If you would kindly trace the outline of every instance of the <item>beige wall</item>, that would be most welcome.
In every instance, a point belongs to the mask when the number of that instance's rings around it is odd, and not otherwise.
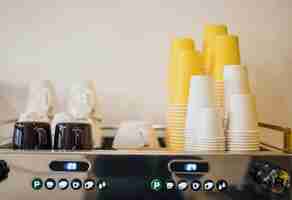
[[[95,79],[97,83],[98,93],[101,97],[103,113],[107,122],[116,122],[127,119],[148,119],[156,123],[164,122],[164,114],[166,106],[166,68],[168,59],[169,41],[174,35],[189,35],[194,37],[201,47],[203,25],[207,23],[225,23],[229,25],[231,32],[239,35],[243,62],[248,65],[253,87],[257,95],[261,121],[292,126],[292,93],[290,88],[292,71],[292,25],[292,0],[245,1],[239,0],[220,0],[166,1],[149,0],[145,1],[129,0],[120,1],[114,0],[100,1],[92,0],[88,1],[66,0],[29,0],[25,1],[13,0],[6,1],[1,0],[0,8],[0,95],[6,97],[19,111],[23,107],[25,92],[25,83],[32,79],[54,79],[57,86],[61,104],[64,91],[75,79]]]

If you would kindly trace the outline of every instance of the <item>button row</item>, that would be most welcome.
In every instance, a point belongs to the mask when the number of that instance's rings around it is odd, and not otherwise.
[[[75,190],[79,190],[83,188],[85,190],[92,190],[96,188],[101,191],[107,188],[108,187],[108,183],[106,181],[102,180],[100,180],[97,182],[91,179],[86,180],[83,182],[79,179],[73,179],[70,184],[70,181],[66,179],[61,179],[58,181],[53,180],[55,179],[50,178],[46,179],[43,183],[42,179],[38,178],[32,180],[32,188],[35,190],[40,190],[44,187],[43,186],[48,190],[54,190],[56,187],[61,190],[65,190],[71,187],[71,189]]]
[[[185,191],[190,188],[194,191],[197,192],[202,191],[207,192],[211,192],[215,190],[215,189],[220,192],[222,192],[228,189],[228,185],[227,181],[223,180],[219,180],[215,183],[214,181],[210,180],[205,180],[203,184],[199,181],[197,180],[190,182],[183,180],[179,181],[177,184],[173,181],[171,180],[165,181],[165,182],[158,178],[156,178],[151,180],[150,185],[150,189],[157,192],[162,191],[165,189],[167,191],[174,191],[176,190],[181,191]]]

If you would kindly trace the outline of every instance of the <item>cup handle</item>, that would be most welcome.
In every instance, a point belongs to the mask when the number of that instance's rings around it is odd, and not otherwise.
[[[81,138],[79,133],[76,133],[74,139],[74,141],[75,147],[79,148],[81,144]]]
[[[20,128],[16,128],[15,133],[14,140],[14,144],[15,144],[17,148],[21,147],[23,143],[23,136],[22,132],[24,132],[18,129]]]
[[[61,125],[56,125],[54,139],[54,149],[61,149],[62,147],[63,142],[63,138],[62,134],[63,136],[64,127],[60,126]]]
[[[37,147],[40,148],[44,145],[48,145],[47,131],[43,128],[36,128],[38,142],[37,140]]]

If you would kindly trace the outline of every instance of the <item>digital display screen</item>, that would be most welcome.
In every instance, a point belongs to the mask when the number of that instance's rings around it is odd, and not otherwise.
[[[88,170],[90,166],[87,162],[77,161],[52,161],[49,166],[51,170],[56,171],[73,172],[83,172],[88,171]]]
[[[187,172],[193,172],[197,171],[198,167],[199,166],[195,163],[188,163],[184,165],[186,173]]]
[[[78,164],[75,162],[67,162],[69,163],[64,163],[64,169],[68,171],[76,171],[78,168]]]
[[[173,173],[207,173],[209,170],[209,166],[208,162],[197,162],[179,161],[173,161],[172,163],[171,161],[169,168],[170,166],[170,171]]]

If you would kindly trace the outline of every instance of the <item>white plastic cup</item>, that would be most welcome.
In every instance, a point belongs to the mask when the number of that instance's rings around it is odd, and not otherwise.
[[[248,71],[246,67],[247,66],[239,65],[225,65],[224,68],[224,83],[227,80],[235,80],[242,79],[246,81],[247,83],[249,82],[248,75]]]
[[[224,133],[222,125],[220,118],[220,116],[217,111],[216,108],[201,108],[200,111],[200,115],[198,127],[198,135],[197,135],[200,139],[200,137],[211,138],[209,139],[220,137],[224,137]]]
[[[197,124],[199,119],[198,118],[199,113],[198,112],[199,109],[205,107],[214,107],[215,103],[214,90],[214,83],[212,78],[208,76],[202,75],[198,76],[192,76],[190,84],[190,90],[189,95],[187,115],[186,122],[186,128],[189,129],[195,129],[196,125]]]
[[[225,109],[226,113],[228,113],[230,104],[230,99],[233,94],[248,94],[250,93],[250,89],[248,75],[247,69],[245,66],[237,65],[225,65],[224,68],[224,83]]]
[[[230,99],[230,109],[228,115],[229,119],[228,123],[228,127],[229,131],[239,131],[237,130],[244,131],[252,131],[257,130],[258,126],[257,127],[258,122],[257,115],[255,99],[254,95],[246,94],[247,95],[239,94],[235,95],[232,95]]]

